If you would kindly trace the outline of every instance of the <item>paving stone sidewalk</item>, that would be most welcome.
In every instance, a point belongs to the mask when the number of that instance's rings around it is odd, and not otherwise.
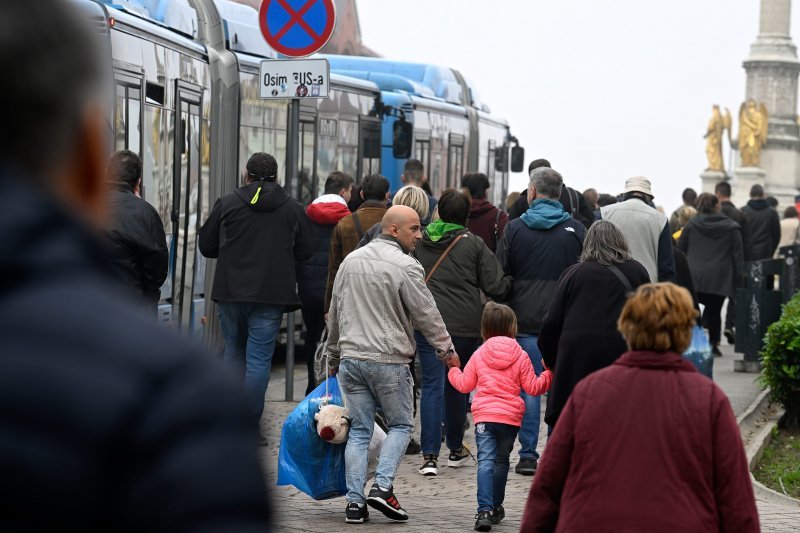
[[[269,446],[263,449],[262,455],[267,471],[267,481],[273,501],[275,531],[322,532],[330,533],[390,528],[399,532],[472,531],[476,504],[476,464],[471,461],[457,469],[440,466],[438,477],[423,477],[416,472],[421,463],[421,456],[405,456],[402,462],[395,483],[395,494],[411,517],[407,523],[394,523],[376,511],[370,513],[370,522],[361,526],[344,524],[344,497],[323,501],[315,501],[293,487],[276,486],[277,457],[280,440],[280,429],[285,418],[302,398],[306,387],[305,366],[301,364],[295,369],[294,402],[284,402],[285,368],[276,366],[273,370],[262,426],[269,439]],[[737,415],[746,409],[758,394],[759,388],[755,383],[755,375],[732,372],[734,356],[730,346],[722,346],[724,356],[715,361],[715,380],[727,394]],[[493,527],[492,531],[518,532],[524,506],[532,478],[518,475],[513,472],[519,446],[518,441],[511,458],[511,468],[506,493],[506,518],[501,525]],[[772,503],[759,501],[758,505],[762,531],[785,532],[800,530],[800,508],[786,508]],[[469,428],[465,437],[466,444],[476,453],[473,428]],[[538,451],[542,452],[547,437],[544,424],[541,429]],[[442,445],[442,454],[447,455],[446,447]],[[419,427],[414,436],[419,441]]]

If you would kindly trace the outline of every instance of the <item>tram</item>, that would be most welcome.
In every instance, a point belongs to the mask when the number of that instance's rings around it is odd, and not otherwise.
[[[261,37],[256,9],[227,0],[70,0],[84,11],[107,49],[114,86],[114,99],[108,110],[115,150],[130,149],[143,159],[142,197],[156,208],[164,223],[170,255],[168,277],[161,291],[158,318],[191,335],[202,335],[206,318],[213,323],[209,295],[215,266],[199,253],[196,234],[217,198],[239,186],[244,165],[252,153],[261,151],[273,154],[279,162],[286,161],[289,102],[259,98],[259,63],[278,58]],[[308,203],[319,194],[326,175],[339,168],[353,175],[357,183],[367,174],[382,173],[391,179],[393,191],[399,188],[403,163],[414,155],[426,164],[435,192],[457,184],[464,170],[480,170],[498,181],[492,200],[500,203],[507,191],[510,136],[507,123],[472,105],[467,106],[453,84],[445,87],[462,100],[441,98],[427,80],[412,81],[420,75],[409,66],[389,84],[378,63],[370,66],[375,73],[361,71],[344,56],[333,56],[330,98],[301,100],[298,180],[288,184],[286,165],[279,165],[279,182],[300,202]],[[449,69],[438,69],[451,79],[459,74]]]

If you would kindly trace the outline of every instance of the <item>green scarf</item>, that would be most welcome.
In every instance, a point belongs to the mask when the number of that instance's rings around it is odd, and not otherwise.
[[[426,229],[426,233],[432,242],[437,242],[447,233],[451,231],[460,230],[465,228],[465,226],[453,223],[447,223],[440,219],[428,225]]]

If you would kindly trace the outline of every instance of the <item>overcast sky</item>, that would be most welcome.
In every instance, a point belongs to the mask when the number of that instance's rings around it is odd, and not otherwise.
[[[707,167],[703,138],[714,102],[729,108],[734,117],[734,135],[738,134],[738,109],[745,96],[745,72],[741,65],[758,33],[758,0],[565,0],[551,1],[495,0],[490,2],[471,0],[357,0],[363,42],[387,58],[452,66],[472,79],[492,111],[506,118],[526,151],[526,161],[545,156],[563,175],[567,184],[580,190],[590,187],[613,194],[620,192],[627,177],[641,174],[652,180],[657,203],[671,210],[681,204],[680,193],[687,185],[700,190],[699,174]],[[512,190],[524,188],[527,176],[515,173],[511,178]],[[792,14],[792,35],[797,35],[798,8]],[[728,168],[727,140],[723,148]]]

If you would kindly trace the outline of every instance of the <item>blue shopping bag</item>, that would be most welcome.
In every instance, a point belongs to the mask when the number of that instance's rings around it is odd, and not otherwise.
[[[701,326],[695,325],[692,332],[692,339],[688,349],[684,352],[683,357],[692,363],[696,367],[699,372],[712,379],[713,379],[713,370],[714,356],[712,352],[711,346]]]
[[[344,405],[336,376],[329,378],[310,393],[289,415],[283,425],[278,462],[278,472],[277,485],[292,485],[316,500],[322,500],[346,494],[344,453],[346,444],[330,444],[318,436],[314,421],[314,416],[324,404]]]

